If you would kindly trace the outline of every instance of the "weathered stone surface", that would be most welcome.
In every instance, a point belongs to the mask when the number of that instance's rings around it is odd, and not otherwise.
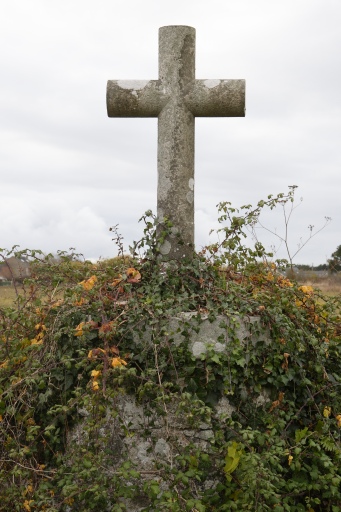
[[[109,454],[105,462],[106,471],[112,474],[116,472],[124,461],[128,460],[139,473],[142,482],[157,478],[163,488],[167,485],[161,478],[159,468],[163,465],[172,466],[176,457],[182,453],[184,447],[192,443],[202,450],[208,452],[214,439],[213,429],[210,424],[202,422],[195,426],[191,424],[189,417],[184,414],[179,414],[178,403],[167,403],[167,415],[159,415],[145,404],[138,404],[133,396],[127,395],[121,392],[108,408],[105,420],[98,431],[96,442],[102,443],[102,450]],[[72,459],[72,451],[78,448],[86,447],[91,442],[86,429],[88,418],[82,409],[83,419],[69,433],[68,439],[70,448],[69,455]],[[136,500],[122,500],[130,512],[138,512],[148,505],[144,496]],[[226,414],[229,409],[225,398],[223,407]],[[230,407],[231,414],[235,408]]]
[[[175,317],[170,318],[164,334],[173,340],[174,343],[179,344],[186,342],[194,357],[199,358],[210,349],[218,353],[224,351],[232,336],[237,339],[242,343],[252,342],[262,336],[265,342],[270,342],[269,334],[261,327],[260,318],[256,316],[246,317],[242,318],[236,315],[232,317],[228,317],[223,315],[219,315],[212,321],[207,314],[201,315],[199,320],[196,312],[184,312]],[[150,341],[151,329],[147,328],[142,337],[143,341]],[[140,334],[134,333],[135,340],[138,340]]]
[[[194,129],[195,117],[243,117],[245,113],[245,80],[223,80],[217,79],[195,80],[195,29],[187,26],[166,26],[159,29],[159,80],[124,80],[108,81],[107,90],[107,109],[109,117],[158,117],[158,179],[157,214],[160,221],[168,217],[173,223],[173,231],[161,248],[161,253],[164,259],[178,259],[191,256],[194,246]],[[178,235],[185,244],[178,244]]]
[[[225,422],[236,409],[230,402],[227,396],[217,397],[217,403],[212,406],[211,416],[193,421],[194,409],[188,410],[179,406],[179,399],[172,399],[164,403],[164,408],[158,411],[147,402],[137,402],[135,397],[119,391],[106,410],[106,414],[97,432],[96,442],[99,449],[107,454],[103,464],[108,474],[114,475],[127,459],[140,475],[139,484],[156,478],[162,489],[167,490],[167,483],[162,478],[162,466],[173,467],[175,459],[184,452],[185,448],[192,444],[205,453],[211,453],[214,436],[213,421]],[[196,313],[187,312],[169,319],[162,335],[176,344],[186,343],[195,358],[202,358],[208,349],[220,352],[226,350],[231,339],[246,346],[261,339],[270,340],[268,333],[261,328],[260,317],[242,318],[236,315],[229,318],[222,315],[211,321],[207,315],[198,318]],[[72,458],[72,452],[92,444],[87,427],[88,421],[94,421],[84,406],[79,412],[80,421],[69,433],[69,457]],[[121,500],[130,512],[138,512],[149,505],[146,495],[142,495],[133,500],[125,499]],[[256,407],[262,407],[270,400],[268,392],[264,389],[255,400]],[[140,343],[151,343],[151,330],[147,330]],[[205,489],[217,484],[213,479],[202,483]],[[134,483],[132,478],[125,485]]]

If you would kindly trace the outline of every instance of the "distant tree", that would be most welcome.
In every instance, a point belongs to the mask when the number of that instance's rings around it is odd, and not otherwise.
[[[304,264],[298,264],[296,265],[299,270],[313,271],[317,271],[328,270],[329,267],[327,263],[323,263],[325,264],[314,265]]]
[[[339,245],[336,250],[332,253],[331,257],[328,261],[328,265],[329,269],[332,273],[341,271],[341,245]]]
[[[325,264],[316,265],[318,266],[313,267],[313,270],[320,271],[324,270],[328,270],[328,264],[324,263]]]

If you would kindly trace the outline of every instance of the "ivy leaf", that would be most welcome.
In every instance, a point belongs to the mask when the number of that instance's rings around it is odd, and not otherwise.
[[[210,359],[217,364],[221,364],[220,358],[219,358],[218,354],[215,353],[215,355],[214,353]]]
[[[242,367],[246,366],[245,365],[245,359],[246,358],[242,357],[236,360],[236,364]]]
[[[69,389],[72,385],[74,381],[73,374],[69,373],[67,373],[65,377],[65,383],[64,385],[65,391]]]

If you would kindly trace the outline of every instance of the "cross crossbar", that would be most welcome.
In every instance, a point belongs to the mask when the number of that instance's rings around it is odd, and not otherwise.
[[[158,171],[157,216],[160,221],[166,218],[172,222],[174,236],[169,237],[160,249],[164,259],[178,259],[191,256],[194,248],[194,145],[195,117],[245,117],[245,80],[201,80],[195,79],[195,29],[187,26],[166,26],[159,29],[159,80],[109,80],[107,86],[107,109],[109,117],[158,117]],[[177,235],[181,236],[183,243],[179,244]]]

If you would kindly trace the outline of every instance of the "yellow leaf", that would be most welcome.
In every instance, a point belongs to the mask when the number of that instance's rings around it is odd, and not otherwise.
[[[327,406],[326,406],[323,411],[323,415],[325,418],[329,418],[329,417],[331,413],[331,407]]]
[[[74,335],[77,336],[82,336],[84,334],[83,330],[85,323],[86,322],[82,322],[75,328],[75,332]]]
[[[272,281],[274,280],[274,276],[271,272],[268,272],[267,276],[266,274],[266,280],[271,282]]]
[[[31,512],[31,509],[30,504],[34,501],[32,500],[25,500],[23,504],[23,508],[24,506],[25,511],[30,512]]]
[[[340,429],[341,427],[341,414],[337,414],[339,415],[336,415],[337,424]]]
[[[95,359],[103,354],[105,354],[105,350],[104,350],[100,348],[97,348],[90,350],[88,354],[88,359]]]
[[[114,357],[112,360],[112,367],[120,367],[128,365],[126,364],[128,363],[119,357]]]
[[[90,278],[79,283],[84,289],[89,291],[90,290],[93,288],[97,281],[97,277],[94,275],[90,277]]]
[[[98,324],[96,322],[92,321],[87,321],[89,322],[82,322],[75,328],[75,332],[74,335],[77,336],[82,336],[84,333],[84,331],[89,331],[90,329],[97,328]]]
[[[33,490],[33,486],[30,484],[28,484],[25,490],[25,494],[32,494]]]
[[[293,283],[288,279],[280,276],[278,279],[278,283],[280,287],[293,287]]]
[[[227,481],[231,481],[231,474],[237,467],[239,463],[242,454],[242,450],[238,450],[239,446],[238,442],[233,441],[231,446],[228,447],[228,452],[225,458],[226,463],[224,467],[224,471],[226,476]]]
[[[36,337],[31,340],[31,345],[41,345],[43,342],[43,337],[38,334]]]
[[[99,385],[98,381],[94,380],[92,383],[92,390],[94,391],[98,391],[99,389]]]
[[[290,454],[288,457],[288,465],[290,466],[292,462],[293,458],[292,454],[291,456]]]
[[[91,373],[91,378],[92,376],[95,380],[96,379],[101,375],[101,371],[97,370],[92,370]]]
[[[302,286],[300,286],[299,289],[300,290],[305,294],[309,296],[312,295],[313,295],[314,291],[313,287],[304,285]]]
[[[56,308],[62,305],[64,301],[62,300],[64,299],[60,299],[58,300],[52,304],[51,308],[52,306],[52,308]]]

